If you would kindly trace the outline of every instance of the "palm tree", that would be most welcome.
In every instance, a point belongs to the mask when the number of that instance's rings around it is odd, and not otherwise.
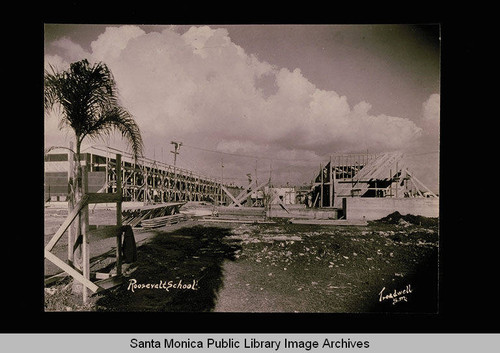
[[[70,127],[75,131],[76,149],[73,153],[75,157],[75,179],[69,182],[72,189],[69,200],[71,209],[81,198],[82,188],[81,158],[80,153],[82,143],[85,138],[95,139],[109,134],[114,131],[118,130],[130,145],[135,158],[142,155],[143,144],[140,129],[129,112],[119,105],[118,95],[115,81],[111,72],[104,63],[97,63],[91,66],[86,59],[71,64],[68,71],[56,72],[55,68],[50,65],[51,72],[45,70],[44,79],[44,107],[46,112],[56,108],[61,117],[59,128]],[[77,220],[77,233],[80,233],[80,221]],[[79,253],[75,260],[79,261]]]
[[[76,149],[74,153],[76,157],[76,179],[73,183],[73,189],[76,194],[81,194],[81,164],[80,153],[82,141],[87,137],[93,139],[107,135],[113,131],[118,130],[131,146],[135,159],[142,154],[143,143],[139,128],[130,113],[119,105],[116,84],[111,72],[105,64],[100,62],[91,66],[86,59],[72,63],[68,71],[58,72],[50,65],[51,72],[45,71],[44,80],[44,107],[47,112],[57,107],[62,108],[61,115],[60,128],[69,126],[75,131]]]

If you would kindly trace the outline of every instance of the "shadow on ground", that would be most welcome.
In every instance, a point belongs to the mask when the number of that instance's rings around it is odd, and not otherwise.
[[[418,254],[418,261],[412,260],[412,256],[407,256],[405,261],[401,261],[397,268],[408,273],[403,277],[393,277],[392,282],[383,283],[382,289],[379,293],[377,302],[367,308],[367,312],[378,312],[421,313],[434,314],[438,312],[438,302],[439,296],[438,283],[439,263],[438,240],[432,233],[418,231],[410,234],[396,234],[390,237],[391,241],[395,244],[402,244],[410,241],[416,245],[409,254]],[[408,224],[421,226],[437,231],[438,225],[438,219],[411,215],[402,215],[398,212],[395,212],[379,220],[379,224],[395,225]]]
[[[125,311],[132,312],[149,311],[172,312],[204,312],[211,311],[215,306],[217,294],[223,283],[223,273],[222,266],[225,259],[234,260],[234,253],[242,248],[237,244],[224,239],[232,233],[229,228],[196,226],[183,228],[170,232],[158,232],[151,241],[137,248],[137,261],[132,265],[137,268],[121,286],[105,293],[96,302],[96,311]],[[141,285],[147,285],[151,288],[141,288]],[[135,281],[137,287],[130,286]]]
[[[372,302],[372,305],[366,308],[366,312],[405,313],[419,313],[434,314],[438,313],[438,300],[439,296],[438,287],[438,255],[436,250],[422,258],[421,263],[409,268],[409,274],[403,278],[395,278],[392,283],[385,283],[379,292],[377,301]]]

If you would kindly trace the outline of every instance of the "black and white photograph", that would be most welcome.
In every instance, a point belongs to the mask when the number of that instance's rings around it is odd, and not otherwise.
[[[44,312],[293,313],[355,314],[360,313],[437,314],[440,310],[440,164],[441,28],[439,24],[128,24],[44,23],[43,50],[43,258],[43,297]]]

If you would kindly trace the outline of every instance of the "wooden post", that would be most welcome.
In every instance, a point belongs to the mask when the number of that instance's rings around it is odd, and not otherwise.
[[[426,186],[412,174],[410,174],[410,175],[415,186],[416,187],[418,186],[414,183],[416,182],[425,189],[430,194],[435,197],[437,197],[438,196],[434,193]],[[419,193],[422,197],[424,195],[419,191]]]
[[[81,216],[82,224],[81,222],[82,238],[82,263],[83,275],[86,280],[90,280],[90,261],[88,233],[89,225],[89,219],[88,204],[86,203],[83,207],[81,211]],[[88,175],[89,163],[88,154],[85,154],[84,160],[84,164],[82,167],[82,197],[88,194]],[[82,286],[83,303],[86,304],[88,301],[88,290],[86,286]]]
[[[98,292],[99,288],[96,284],[84,278],[82,274],[78,271],[73,268],[75,267],[70,266],[46,249],[44,252],[46,260],[47,259],[67,273],[79,282],[84,286],[88,288],[93,292]]]
[[[393,194],[392,193],[392,188],[393,178],[392,169],[390,169],[390,174],[389,178],[390,182],[389,188],[390,192],[390,196],[392,199]]]
[[[161,203],[165,202],[164,197],[165,193],[164,191],[165,175],[163,170],[160,170],[160,201]]]
[[[333,207],[333,182],[332,169],[333,171],[332,164],[332,158],[330,155],[329,173],[329,207]]]
[[[105,179],[106,183],[106,192],[108,192],[108,190],[111,184],[109,183],[111,182],[110,171],[109,164],[110,166],[109,150],[109,146],[107,146],[106,159]]]
[[[341,161],[342,167],[342,179],[345,179],[345,155],[342,155],[341,160],[342,158],[342,163]]]
[[[74,147],[72,140],[69,146],[71,151],[68,152],[68,160],[69,164],[68,177],[68,183],[70,190],[68,200],[68,214],[72,213],[75,203],[75,197],[73,187],[73,183],[75,178],[74,167],[74,155],[72,151]],[[72,266],[74,259],[73,246],[75,242],[76,229],[74,224],[71,224],[68,230],[68,263]]]
[[[396,185],[395,193],[395,197],[398,198],[398,191],[400,180],[401,173],[400,172],[398,166],[398,162],[396,162],[396,173],[397,177],[396,178],[396,182],[395,187]]]
[[[136,173],[137,175],[136,166],[136,161],[134,157],[133,168],[133,172],[132,170],[133,176],[133,192],[132,201],[136,201],[137,194],[136,185],[137,187],[136,178]]]
[[[335,198],[334,193],[335,195],[335,190],[336,172],[336,167],[334,170],[332,167],[332,177],[331,175],[332,181],[331,193],[332,195],[332,208],[333,206],[333,202],[335,202]]]
[[[223,200],[223,175],[224,167],[223,158],[221,158],[221,179],[220,196],[220,205],[222,206],[224,205]],[[247,205],[248,207],[248,204]]]
[[[79,216],[81,210],[88,200],[88,195],[86,195],[75,205],[71,213],[67,217],[66,219],[45,247],[45,250],[50,252],[55,245],[60,239],[68,228]]]
[[[144,198],[143,202],[145,206],[146,204],[147,206],[149,197],[148,178],[148,171],[147,166],[144,166],[145,173],[144,174]]]
[[[323,190],[324,184],[323,169],[322,164],[320,164],[321,182],[320,196],[321,194],[320,201],[320,208],[324,207],[323,206],[323,194],[324,194]]]
[[[173,178],[174,182],[173,187],[173,194],[174,196],[173,201],[177,201],[177,180],[176,167],[174,164],[174,173]]]
[[[122,235],[121,231],[122,223],[122,194],[121,159],[121,154],[116,154],[116,168],[115,166],[116,173],[116,193],[120,198],[116,205],[116,223],[119,230],[117,234],[116,259],[117,275],[121,275],[122,269],[122,258],[121,249],[122,239],[121,235]]]
[[[354,183],[353,177],[354,175],[353,170],[354,161],[356,158],[356,156],[352,156],[350,159],[349,167],[351,180],[351,188],[353,189],[355,184]]]
[[[155,196],[157,191],[156,186],[156,178],[157,170],[155,167],[156,160],[153,164],[151,171],[152,171],[152,202],[154,205],[155,201]]]

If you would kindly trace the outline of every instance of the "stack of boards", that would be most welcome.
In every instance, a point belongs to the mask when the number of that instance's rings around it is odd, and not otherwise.
[[[187,220],[187,216],[183,214],[173,214],[175,215],[170,215],[161,217],[157,217],[149,219],[142,220],[140,224],[143,229],[150,229],[157,228],[178,223]]]
[[[124,210],[122,213],[123,217],[122,221],[124,225],[128,225],[138,229],[148,229],[157,228],[187,220],[187,216],[179,213],[180,207],[186,203],[184,202],[175,202],[173,203],[165,203],[153,205],[146,205],[136,209]]]

